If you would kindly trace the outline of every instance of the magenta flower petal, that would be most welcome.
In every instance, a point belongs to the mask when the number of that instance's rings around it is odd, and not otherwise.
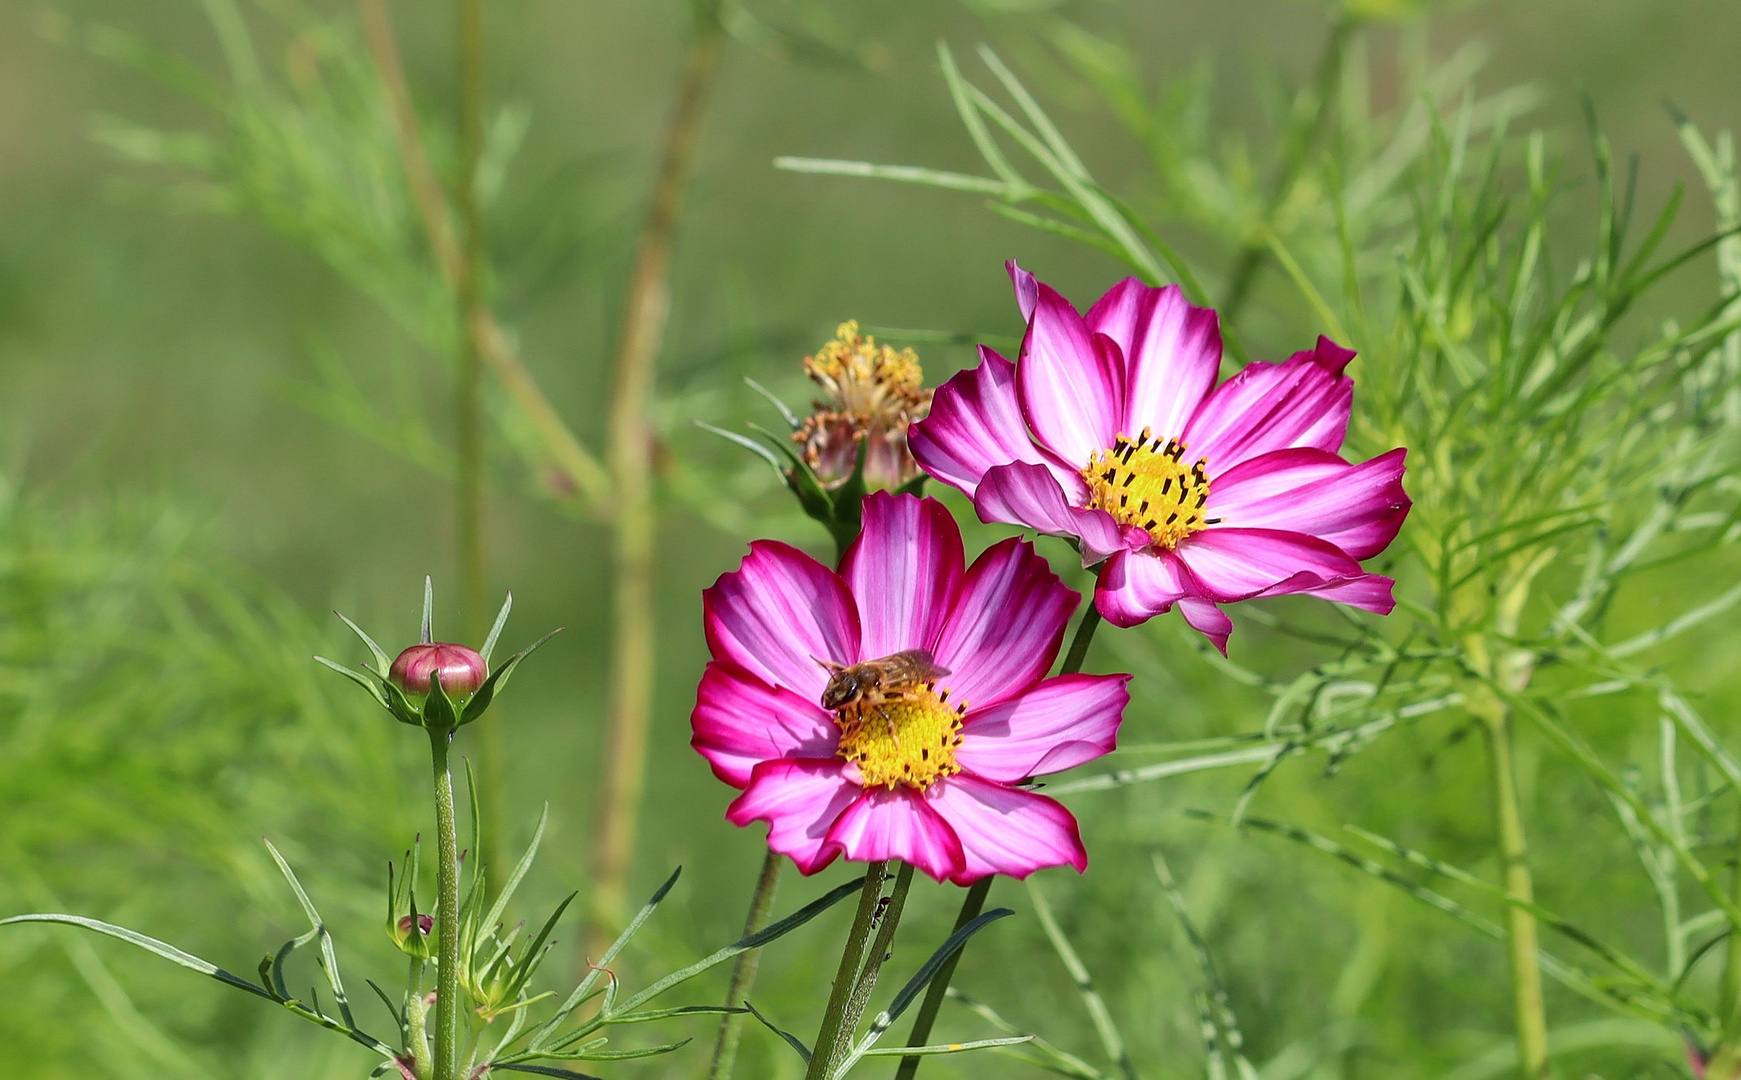
[[[1054,290],[1042,283],[1016,370],[1016,387],[1024,418],[1041,446],[1068,463],[1086,463],[1094,452],[1110,445],[1123,420],[1124,358],[1113,339],[1091,332],[1073,306]]]
[[[930,805],[926,794],[901,786],[868,790],[840,815],[828,832],[826,843],[841,850],[850,861],[902,859],[941,882],[961,872],[964,864],[963,845],[955,829]]]
[[[913,648],[933,649],[943,622],[954,605],[964,572],[963,547],[959,529],[946,508],[935,500],[878,491],[863,499],[863,530],[842,559],[841,574],[856,600],[861,622],[861,659],[875,659]]]
[[[1278,451],[1247,460],[1216,480],[1206,511],[1233,526],[1303,532],[1334,544],[1355,559],[1369,558],[1383,550],[1394,539],[1412,504],[1401,486],[1406,450],[1397,449],[1361,464],[1350,464],[1333,454],[1311,449]]]
[[[1206,636],[1225,657],[1227,653],[1227,642],[1233,628],[1232,619],[1212,602],[1192,597],[1183,597],[1178,602],[1178,607],[1187,624]]]
[[[841,851],[827,842],[828,832],[837,819],[863,792],[843,775],[843,763],[837,758],[820,759],[778,759],[762,763],[754,768],[749,786],[728,808],[726,818],[739,827],[761,819],[769,824],[768,847],[792,858],[803,874],[811,874],[827,866]]]
[[[692,745],[710,764],[716,777],[737,788],[748,786],[753,768],[762,762],[784,757],[831,758],[836,752],[840,734],[831,716],[812,699],[769,685],[731,661],[711,661],[705,669],[692,718]]]
[[[1312,590],[1364,575],[1358,562],[1332,544],[1304,534],[1277,530],[1234,528],[1213,528],[1194,535],[1175,552],[1202,589],[1194,591],[1204,598],[1223,602]]]
[[[1050,798],[993,783],[965,772],[936,784],[928,794],[930,803],[962,839],[963,865],[950,879],[961,886],[997,872],[1021,879],[1038,869],[1068,864],[1080,872],[1087,867],[1087,855],[1074,817],[1060,804]]]
[[[1344,439],[1352,404],[1353,382],[1342,371],[1355,354],[1321,336],[1314,351],[1298,353],[1282,364],[1251,363],[1212,392],[1187,424],[1184,434],[1191,456],[1207,458],[1217,475],[1251,457],[1274,450],[1311,447],[1335,453]]]
[[[1034,776],[1062,771],[1112,752],[1116,744],[1116,732],[1129,699],[1126,675],[1104,676],[1073,674],[1046,680],[1026,692],[989,708],[971,708],[962,726],[956,760],[966,770],[988,780],[1012,783]]]
[[[1068,621],[1080,598],[1078,593],[1064,585],[1030,544],[1012,537],[985,551],[969,570],[955,606],[934,651],[938,663],[953,673],[940,682],[948,687],[954,701],[976,709],[993,705],[1044,678],[1057,654]]]
[[[1031,320],[1038,300],[1038,283],[1034,275],[1024,270],[1013,259],[1006,262],[1006,271],[1010,276],[1024,324]]]
[[[1176,551],[1123,551],[1113,556],[1102,566],[1098,576],[1095,598],[1098,609],[1107,620],[1121,627],[1135,626],[1155,615],[1169,610],[1173,604],[1199,589]]]
[[[1080,541],[1084,566],[1096,565],[1113,553],[1146,545],[1149,538],[1141,529],[1119,525],[1106,511],[1081,507],[1069,499],[1051,472],[1040,466],[1017,462],[990,469],[980,484],[973,504],[982,521],[1017,524],[1050,534],[1075,537]]]
[[[732,660],[754,675],[810,699],[819,698],[828,675],[817,659],[851,663],[860,659],[859,618],[853,598],[839,576],[798,549],[773,541],[756,541],[738,571],[726,574],[703,594],[705,635],[715,658]]]
[[[1080,499],[1083,486],[1078,472],[1049,458],[1029,437],[1015,390],[1015,366],[991,349],[980,346],[980,364],[957,374],[935,392],[929,415],[909,428],[909,447],[916,461],[932,476],[972,497],[988,469],[1012,462],[1026,462],[1043,466]]]
[[[1125,358],[1126,392],[1121,431],[1136,436],[1146,427],[1163,438],[1184,432],[1187,421],[1215,385],[1223,352],[1216,312],[1187,303],[1178,285],[1155,289],[1128,277],[1106,293],[1084,317],[1090,330],[1106,335],[1119,345]]]
[[[1388,614],[1394,609],[1395,603],[1393,592],[1395,580],[1387,576],[1369,573],[1350,579],[1325,585],[1301,589],[1301,593],[1359,608],[1379,614]]]

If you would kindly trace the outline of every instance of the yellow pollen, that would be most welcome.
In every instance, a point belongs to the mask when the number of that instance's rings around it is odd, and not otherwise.
[[[1170,550],[1190,535],[1222,520],[1203,516],[1210,488],[1205,458],[1188,465],[1183,461],[1186,446],[1176,439],[1160,440],[1145,427],[1137,440],[1120,433],[1111,448],[1098,451],[1081,473],[1089,488],[1088,507],[1106,510],[1120,523],[1146,529],[1158,547]]]
[[[902,696],[871,705],[861,701],[839,711],[835,719],[841,730],[838,756],[857,765],[866,788],[904,784],[922,791],[938,779],[962,771],[954,759],[966,704],[949,704],[947,690],[940,695],[931,683],[909,690]]]

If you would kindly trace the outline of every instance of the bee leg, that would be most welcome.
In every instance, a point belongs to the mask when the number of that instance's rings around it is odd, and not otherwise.
[[[884,706],[880,705],[875,708],[886,724],[889,737],[895,748],[900,750],[900,742],[897,732],[895,721]]]

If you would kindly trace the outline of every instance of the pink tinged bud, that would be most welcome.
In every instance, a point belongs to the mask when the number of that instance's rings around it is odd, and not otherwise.
[[[420,696],[429,693],[432,677],[439,672],[442,689],[450,697],[463,697],[476,691],[488,677],[488,664],[479,653],[462,645],[443,643],[413,645],[406,649],[393,661],[388,677],[409,695]]]
[[[414,917],[419,936],[428,937],[433,933],[434,921],[432,915],[420,914]],[[407,937],[411,936],[413,924],[413,916],[408,915],[398,919],[398,927],[401,935]]]
[[[1704,1080],[1709,1059],[1691,1042],[1689,1041],[1684,1044],[1689,1067],[1695,1077]]]

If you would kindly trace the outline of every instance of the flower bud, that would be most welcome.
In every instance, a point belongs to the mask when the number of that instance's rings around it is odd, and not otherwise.
[[[389,668],[389,679],[408,695],[418,698],[428,694],[433,676],[439,672],[442,689],[451,698],[461,698],[476,692],[488,677],[488,664],[478,652],[461,645],[444,643],[414,645],[402,651]]]

